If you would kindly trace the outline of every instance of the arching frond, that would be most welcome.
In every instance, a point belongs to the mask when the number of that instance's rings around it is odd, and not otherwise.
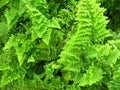
[[[58,60],[59,63],[63,65],[65,70],[69,70],[75,72],[80,72],[80,68],[82,67],[83,60],[82,56],[84,56],[84,55],[87,50],[87,49],[91,47],[91,45],[96,44],[103,42],[106,37],[110,36],[109,30],[108,32],[106,29],[106,25],[108,21],[107,21],[105,16],[103,15],[104,9],[99,7],[99,4],[96,3],[95,0],[82,0],[78,3],[77,8],[78,9],[76,15],[77,24],[76,28],[77,30],[74,35],[71,36],[69,40],[67,40],[66,44],[63,49],[63,50],[60,55],[60,60]]]

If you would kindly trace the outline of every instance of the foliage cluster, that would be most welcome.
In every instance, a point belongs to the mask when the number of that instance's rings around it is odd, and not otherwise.
[[[120,88],[120,41],[120,33],[119,29],[120,23],[119,15],[120,11],[119,0],[0,0],[0,90],[119,90]]]

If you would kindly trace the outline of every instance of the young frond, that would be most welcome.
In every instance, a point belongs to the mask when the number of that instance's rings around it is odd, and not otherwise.
[[[63,65],[64,65],[64,69],[69,68],[69,70],[74,72],[74,70],[80,73],[80,69],[82,66],[83,60],[82,55],[83,57],[85,53],[93,44],[97,44],[103,42],[106,37],[110,36],[109,30],[108,32],[106,29],[106,25],[108,21],[107,21],[105,16],[103,15],[104,9],[99,7],[99,4],[96,3],[95,0],[82,0],[78,3],[77,7],[78,11],[77,9],[76,17],[77,23],[76,27],[75,27],[77,31],[76,31],[74,35],[71,36],[69,40],[67,40],[66,44],[63,49],[63,50],[60,55],[60,60],[58,60],[59,63]],[[72,69],[74,65],[78,66],[80,66],[73,69]]]

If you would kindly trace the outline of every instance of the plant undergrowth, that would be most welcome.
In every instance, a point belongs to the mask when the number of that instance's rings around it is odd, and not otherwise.
[[[65,0],[0,0],[0,90],[119,90],[120,88],[120,41],[120,33],[119,29],[120,23],[119,16],[120,10],[119,4],[119,0]]]

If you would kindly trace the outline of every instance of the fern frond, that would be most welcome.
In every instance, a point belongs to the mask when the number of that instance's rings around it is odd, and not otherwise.
[[[94,65],[90,66],[89,68],[80,80],[80,81],[79,85],[82,86],[92,85],[93,84],[101,80],[103,76],[102,75],[104,74],[101,68],[98,67]]]
[[[107,85],[109,89],[110,90],[119,90],[120,88],[120,66],[118,69],[114,71],[113,76],[111,81],[107,83]]]
[[[78,10],[76,14],[76,20],[78,21],[77,24],[76,28],[77,30],[74,35],[71,36],[69,40],[67,40],[66,44],[63,49],[63,50],[60,55],[60,60],[58,60],[59,63],[63,65],[64,65],[64,69],[65,69],[69,70],[67,71],[80,72],[80,68],[82,67],[83,60],[84,61],[82,57],[83,55],[84,57],[85,53],[87,50],[89,48],[94,44],[103,42],[106,37],[110,36],[109,30],[108,32],[106,29],[106,25],[108,21],[106,21],[106,17],[103,15],[104,9],[99,7],[99,3],[98,5],[95,1],[97,0],[81,0],[78,4],[77,6]]]
[[[51,37],[52,29],[52,28],[56,28],[60,29],[60,27],[58,21],[54,18],[53,17],[51,21],[46,18],[38,9],[29,5],[27,5],[28,11],[29,14],[32,21],[32,25],[33,24],[31,28],[31,32],[32,36],[31,37],[32,41],[33,41],[38,38],[42,38],[42,39],[48,46]]]
[[[88,28],[91,30],[91,41],[94,43],[103,42],[103,41],[106,37],[110,36],[110,33],[106,30],[106,26],[108,22],[109,21],[105,19],[107,19],[103,14],[105,10],[104,8],[100,8],[99,6],[100,6],[97,2],[96,4],[96,0],[81,0],[81,2],[77,5],[78,9],[77,17],[78,16],[76,19],[80,22],[84,22],[83,23],[79,23],[79,28],[83,27],[82,26],[87,24],[88,22],[88,26],[90,24],[92,25]],[[85,12],[86,12],[86,14],[82,13]]]
[[[5,52],[4,54],[0,55],[0,71],[9,70],[10,68],[9,63],[10,65],[10,61],[11,61],[9,56],[8,55],[7,56]]]
[[[120,57],[120,51],[116,49],[112,50],[111,50],[109,54],[105,59],[105,63],[106,65],[110,65],[112,68],[115,63],[116,65],[116,63]]]
[[[49,47],[43,42],[41,42],[38,47],[38,45],[37,45],[35,50],[34,48],[35,53],[33,53],[34,58],[35,56],[36,61],[40,61],[43,60],[47,61],[51,61],[56,59],[58,54],[57,53],[57,48],[54,46],[49,46]]]
[[[16,15],[17,15],[17,9],[13,8],[9,8],[11,9],[7,9],[5,12],[5,16],[7,20],[8,30],[12,27],[14,23],[13,20],[14,20]]]
[[[5,45],[4,50],[11,49],[13,47],[15,49],[17,57],[18,57],[18,61],[20,65],[22,65],[26,57],[25,52],[28,52],[29,51],[31,47],[30,48],[31,42],[28,38],[28,40],[25,40],[24,36],[21,34],[17,36],[14,35],[13,34]],[[29,46],[29,47],[28,48],[28,46]]]
[[[8,70],[4,71],[0,81],[0,87],[2,87],[8,84],[9,83],[13,82],[14,81],[21,78],[22,75],[25,75],[25,71],[26,72],[24,68],[22,67],[18,67],[20,66],[15,63],[17,62],[15,62],[11,64],[10,69],[11,70]],[[15,67],[16,65],[16,69]]]
[[[1,0],[0,3],[0,8],[1,8],[5,5],[11,1],[9,0]]]

